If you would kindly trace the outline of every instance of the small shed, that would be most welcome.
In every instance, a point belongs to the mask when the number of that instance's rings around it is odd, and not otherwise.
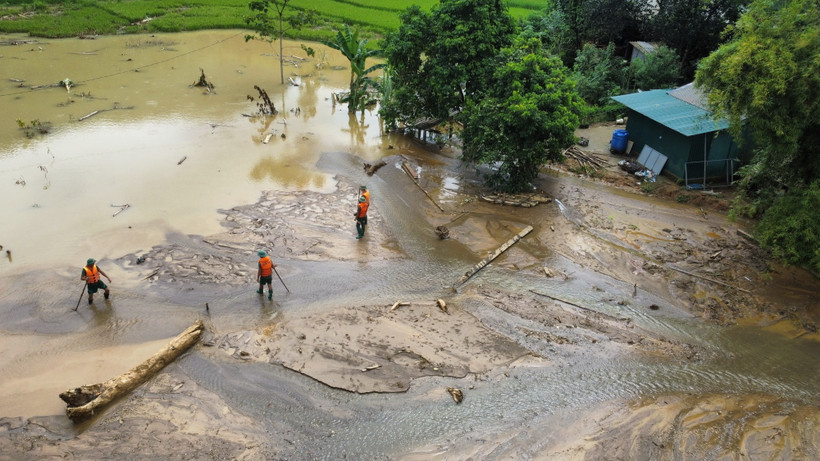
[[[661,44],[656,42],[636,41],[630,41],[628,49],[630,53],[627,55],[629,62],[633,61],[637,59],[643,60],[648,55],[656,51]]]
[[[738,143],[734,141],[727,131],[729,124],[726,119],[716,119],[707,107],[705,95],[691,83],[672,90],[653,90],[611,97],[628,108],[627,129],[629,141],[634,143],[631,150],[633,154],[639,153],[647,146],[666,156],[668,160],[664,167],[665,174],[686,180],[688,186],[692,181],[704,183],[709,179],[725,179],[730,182],[738,166]]]

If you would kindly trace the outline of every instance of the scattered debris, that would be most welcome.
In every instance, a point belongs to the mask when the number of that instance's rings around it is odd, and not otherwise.
[[[116,217],[116,216],[130,207],[130,204],[127,204],[127,203],[123,205],[116,205],[112,204],[111,207],[117,207],[121,209],[119,210],[112,215],[112,217]]]
[[[383,166],[387,165],[386,164],[385,162],[380,160],[380,161],[375,164],[372,165],[368,163],[364,163],[364,170],[368,176],[372,176],[375,172]]]
[[[562,154],[566,157],[576,160],[581,168],[587,169],[588,168],[596,171],[601,168],[605,168],[610,166],[610,164],[604,160],[592,154],[583,151],[574,146],[573,146],[565,150]],[[585,144],[578,143],[583,146],[588,145],[588,139]]]
[[[495,193],[496,194],[483,195],[479,197],[485,201],[502,205],[525,207],[527,208],[536,206],[541,203],[547,203],[552,201],[552,199],[543,195],[534,193],[530,194],[517,194]]]
[[[436,300],[436,303],[437,305],[443,312],[448,313],[446,302],[441,299],[440,298]]]
[[[78,121],[83,121],[91,117],[103,112],[113,110],[127,110],[134,109],[134,106],[120,107],[118,103],[114,103],[112,107],[108,109],[104,109],[96,110],[84,116],[79,118]]]
[[[404,306],[408,306],[411,304],[408,302],[401,302],[397,301],[397,302],[393,304],[390,310],[392,311],[399,307]]]
[[[183,156],[178,162],[177,165],[181,165],[187,158],[187,156]]]
[[[463,393],[460,389],[449,387],[448,386],[447,390],[450,394],[455,402],[458,404],[462,402],[463,400]]]
[[[269,142],[273,135],[273,133],[267,133],[265,137],[262,142],[264,143],[262,144],[266,144]]]
[[[376,369],[380,367],[380,365],[376,364],[378,365],[374,365],[366,367],[361,369],[362,372],[365,372]]]
[[[449,230],[446,226],[442,225],[439,226],[435,228],[435,232],[439,238],[440,239],[445,239],[449,238]]]

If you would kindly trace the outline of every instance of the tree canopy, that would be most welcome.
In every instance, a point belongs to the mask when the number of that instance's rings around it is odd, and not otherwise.
[[[445,121],[452,120],[463,108],[468,97],[483,92],[494,67],[494,58],[499,49],[510,44],[515,30],[515,23],[508,13],[505,1],[497,0],[443,0],[427,14],[417,6],[410,7],[400,14],[401,24],[397,31],[386,36],[382,47],[393,71],[391,75],[394,92],[386,114],[392,114],[397,119],[386,119],[388,126],[394,126],[399,122],[410,122],[422,118],[433,118]]]
[[[528,190],[545,161],[562,159],[562,149],[575,141],[574,131],[578,124],[578,115],[581,109],[581,101],[574,89],[574,85],[561,61],[555,57],[548,57],[542,50],[540,42],[536,39],[520,39],[497,55],[491,87],[484,97],[469,102],[464,114],[463,159],[474,163],[495,165],[493,171],[488,177],[488,185],[496,189],[512,192]]]
[[[811,243],[815,246],[776,250],[783,255],[812,255],[820,245],[820,230],[812,217],[800,218],[801,214],[817,215],[817,207],[805,209],[800,205],[816,199],[820,178],[820,61],[820,11],[815,0],[756,0],[731,31],[734,38],[702,61],[697,73],[696,83],[708,91],[710,105],[717,114],[729,118],[734,137],[741,140],[745,129],[751,135],[757,151],[753,162],[742,169],[741,192],[751,200],[751,206],[740,209],[752,215],[761,215],[767,224],[761,228],[771,235],[779,234],[777,222],[770,222],[768,216],[790,216],[789,225],[800,227],[801,237],[796,242]],[[765,237],[761,240],[775,246],[785,243],[784,239]],[[820,274],[820,264],[814,268]]]

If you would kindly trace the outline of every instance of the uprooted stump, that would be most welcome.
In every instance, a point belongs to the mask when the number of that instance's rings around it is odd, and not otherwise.
[[[206,77],[204,73],[204,69],[200,69],[201,71],[201,75],[198,81],[193,84],[193,86],[200,87],[204,87],[210,89],[214,89],[214,85],[211,82],[207,81]]]
[[[118,398],[128,393],[146,381],[179,356],[198,341],[204,328],[202,321],[198,320],[175,338],[166,346],[141,364],[133,368],[120,376],[101,383],[86,385],[65,391],[58,396],[67,403],[66,414],[75,423],[84,421],[92,417],[104,407]]]
[[[368,176],[372,176],[377,170],[386,165],[385,161],[380,161],[375,164],[364,163],[364,169]]]

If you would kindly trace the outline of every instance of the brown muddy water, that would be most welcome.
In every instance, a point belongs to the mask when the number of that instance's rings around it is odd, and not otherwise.
[[[0,376],[0,417],[48,418],[58,428],[65,408],[56,394],[73,386],[103,381],[135,365],[203,314],[203,302],[210,302],[209,321],[220,332],[253,328],[287,312],[378,301],[389,305],[400,296],[415,297],[440,290],[476,261],[466,249],[434,250],[422,217],[400,193],[416,186],[401,186],[389,178],[405,174],[392,163],[371,179],[363,175],[361,164],[397,154],[457,168],[455,160],[433,154],[411,139],[384,133],[373,111],[351,118],[345,108],[333,104],[331,93],[345,88],[350,73],[339,53],[317,45],[317,59],[307,60],[297,43],[288,43],[285,53],[298,57],[285,71],[299,86],[278,84],[278,64],[274,49],[262,42],[245,42],[243,30],[177,34],[54,40],[0,47],[0,235]],[[614,401],[631,401],[668,394],[763,393],[808,405],[820,405],[820,350],[815,341],[802,341],[756,327],[721,328],[705,325],[673,302],[641,292],[640,301],[663,306],[658,312],[604,303],[588,287],[593,284],[627,297],[634,287],[582,267],[570,267],[575,277],[566,283],[548,282],[552,292],[612,315],[629,316],[637,326],[708,350],[710,360],[678,363],[647,359],[602,360],[555,356],[556,367],[517,370],[514,379],[486,378],[494,383],[476,390],[456,411],[429,396],[449,383],[444,377],[420,380],[405,394],[353,394],[329,388],[289,370],[264,364],[221,361],[193,351],[175,364],[175,370],[220,396],[234,409],[269,427],[289,426],[291,439],[310,445],[310,452],[291,453],[291,459],[391,459],[414,453],[421,459],[470,454],[489,459],[536,458],[551,436],[523,429],[534,426],[557,429],[579,411]],[[147,290],[131,261],[153,247],[170,243],[196,246],[196,237],[221,232],[222,210],[256,202],[264,190],[330,192],[338,187],[337,174],[354,183],[366,181],[383,201],[380,208],[404,261],[279,261],[291,292],[271,306],[249,296],[254,288],[250,275],[247,288],[189,287],[177,290]],[[112,278],[113,300],[89,307],[81,297],[80,266],[92,256]],[[487,267],[480,282],[522,292],[545,285],[543,280]],[[266,89],[280,113],[274,118],[246,117],[255,111],[255,84]],[[466,179],[442,172],[436,198],[447,202],[463,186]],[[497,330],[510,329],[523,321],[487,307],[480,318]],[[28,138],[17,122],[50,122],[50,132]],[[542,219],[573,219],[571,208],[552,206]],[[215,87],[211,92],[193,86],[202,69]],[[69,91],[60,87],[30,88],[69,78],[75,83]],[[488,454],[464,448],[489,441],[497,448]],[[504,441],[490,440],[498,433],[509,434]],[[556,255],[541,251],[545,263]],[[256,259],[248,258],[250,274]]]

